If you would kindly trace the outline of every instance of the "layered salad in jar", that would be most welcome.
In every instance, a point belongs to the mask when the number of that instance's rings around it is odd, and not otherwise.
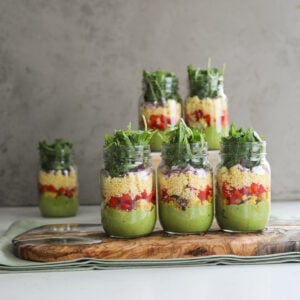
[[[216,173],[216,215],[217,221],[221,229],[228,231],[238,231],[247,232],[263,230],[266,226],[269,218],[271,197],[271,174],[270,167],[265,157],[266,156],[265,149],[266,144],[258,134],[251,128],[247,130],[241,129],[237,130],[232,123],[229,133],[229,136],[222,139],[221,146],[221,162],[217,168]]]
[[[56,139],[52,145],[47,144],[45,141],[39,143],[39,148],[41,164],[41,167],[38,173],[39,208],[43,216],[48,217],[64,217],[76,215],[79,203],[78,196],[78,190],[77,171],[72,162],[71,155],[71,151],[72,145],[62,139]]]
[[[189,95],[185,102],[185,119],[188,126],[192,127],[196,126],[204,130],[209,150],[214,150],[219,149],[220,145],[219,144],[222,137],[228,135],[228,111],[227,98],[223,90],[223,83],[224,67],[221,73],[215,68],[211,68],[209,63],[207,70],[195,69],[190,65],[188,67]]]
[[[212,224],[213,216],[213,184],[212,171],[207,158],[207,146],[202,133],[196,128],[188,128],[183,120],[177,125],[168,131],[165,136],[165,141],[162,145],[162,161],[157,171],[158,187],[159,217],[162,228],[167,232],[172,234],[186,234],[203,232],[208,230]]]
[[[155,225],[156,219],[156,213],[155,182],[149,156],[150,152],[149,142],[154,132],[146,129],[145,131],[133,131],[130,127],[126,130],[118,130],[112,136],[108,135],[105,136],[104,153],[104,167],[101,171],[101,180],[100,178],[102,200],[101,205],[101,215],[104,231],[109,235],[113,237],[128,238],[142,236],[151,233]]]
[[[161,71],[149,72],[144,70],[143,75],[144,92],[139,105],[139,116],[140,128],[144,130],[144,124],[143,117],[145,118],[148,128],[156,131],[156,132],[151,139],[150,143],[151,151],[157,152],[161,150],[162,136],[168,126],[176,125],[180,120],[182,115],[181,100],[178,91],[178,81],[175,74],[169,72]]]

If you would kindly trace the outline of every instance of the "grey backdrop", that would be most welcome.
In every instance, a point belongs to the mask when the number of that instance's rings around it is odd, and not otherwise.
[[[225,91],[229,99],[230,119],[239,126],[252,126],[263,134],[268,143],[268,158],[272,168],[272,199],[300,199],[300,156],[298,152],[300,145],[299,132],[300,88],[300,0],[257,0],[247,1],[229,0],[225,1],[201,0],[186,1],[182,0],[130,0],[124,1],[106,0],[5,0],[0,0],[0,7],[0,178],[0,205],[37,205],[36,176],[38,164],[38,141],[44,139],[52,142],[54,138],[63,137],[74,143],[76,162],[79,170],[80,200],[82,204],[99,203],[98,173],[102,165],[101,150],[104,134],[127,126],[130,121],[137,129],[137,111],[138,99],[141,94],[141,77],[143,69],[154,70],[162,68],[177,73],[180,80],[180,90],[182,97],[186,96],[186,65],[191,63],[195,66],[206,67],[208,57],[212,58],[212,65],[220,68],[226,62]]]

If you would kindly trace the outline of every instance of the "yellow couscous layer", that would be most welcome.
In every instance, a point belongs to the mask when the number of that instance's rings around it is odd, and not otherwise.
[[[227,113],[227,103],[226,99],[222,97],[213,98],[205,98],[201,99],[197,96],[193,96],[195,97],[190,97],[186,99],[185,106],[185,111],[186,117],[188,121],[189,126],[197,125],[199,121],[196,120],[194,113],[199,110],[203,111],[203,115],[211,115],[210,122],[210,126],[221,126],[221,116]],[[205,127],[208,125],[203,123],[202,126]]]
[[[43,170],[40,170],[38,174],[38,180],[39,184],[44,185],[51,185],[57,190],[62,187],[66,189],[71,189],[75,187],[77,187],[77,173],[75,169],[71,168],[69,172],[64,175],[65,174],[61,172],[63,171],[53,171],[47,172]],[[64,171],[62,172],[66,172],[68,171]]]
[[[235,165],[229,169],[223,167],[217,170],[216,177],[218,188],[222,188],[223,183],[226,182],[228,186],[234,187],[234,188],[238,189],[242,188],[246,186],[250,186],[252,183],[259,184],[263,185],[268,191],[270,188],[270,175],[267,170],[260,166],[256,167],[251,170],[249,169],[243,168],[239,165]]]
[[[212,188],[212,175],[210,171],[206,171],[204,176],[200,177],[200,176],[188,171],[189,172],[177,173],[172,173],[169,175],[165,175],[158,171],[158,183],[159,191],[166,190],[169,197],[176,195],[179,199],[187,199],[189,202],[188,206],[192,206],[196,204],[201,204],[198,197],[199,190],[203,191],[207,189],[207,187]],[[212,201],[212,195],[209,195],[207,203]],[[202,204],[206,204],[205,201],[202,201]]]
[[[181,117],[181,104],[177,102],[178,101],[172,99],[168,99],[166,102],[166,106],[150,107],[146,107],[143,105],[141,105],[139,110],[140,112],[140,116],[145,116],[147,123],[149,123],[150,116],[153,115],[163,115],[170,118],[172,126],[176,124],[180,121]]]
[[[113,177],[101,174],[101,188],[102,188],[101,192],[105,201],[109,201],[110,197],[120,197],[124,194],[128,194],[134,198],[134,196],[140,194],[145,191],[148,194],[152,193],[154,183],[153,178],[153,174],[152,172],[149,174],[145,174],[141,175],[137,173],[130,173],[122,177]]]

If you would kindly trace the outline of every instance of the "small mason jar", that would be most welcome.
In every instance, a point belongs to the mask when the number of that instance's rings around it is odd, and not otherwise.
[[[185,145],[177,144],[166,144],[162,143],[162,161],[157,170],[158,188],[159,219],[163,230],[171,234],[190,234],[204,232],[210,228],[213,220],[213,182],[212,169],[207,157],[207,144],[197,143]]]
[[[38,174],[39,207],[41,212],[44,217],[63,217],[76,216],[79,204],[78,193],[77,169],[72,160],[72,145],[61,140],[56,140],[53,145],[48,145],[44,142],[41,142],[39,147],[40,157],[40,168]],[[63,142],[65,146],[63,147],[54,147],[59,143]]]
[[[156,134],[154,134],[150,142],[151,152],[157,152],[161,151],[162,138],[161,137],[169,125],[173,126],[179,123],[182,115],[182,110],[181,99],[178,93],[178,80],[175,74],[161,71],[149,72],[144,71],[143,76],[143,94],[139,102],[139,125],[140,129],[144,129],[144,118],[149,129],[157,130]]]
[[[271,173],[270,166],[266,158],[266,144],[264,140],[263,142],[239,142],[228,145],[221,143],[221,161],[216,169],[216,218],[219,225],[222,230],[230,232],[254,232],[263,230],[266,226],[269,220],[271,193]]]
[[[220,150],[220,142],[222,137],[228,135],[228,102],[227,97],[224,93],[223,78],[220,74],[213,76],[206,76],[204,81],[202,78],[197,79],[193,76],[189,76],[189,95],[185,101],[185,118],[186,124],[190,127],[197,127],[202,129],[205,135],[209,150]],[[207,70],[199,70],[202,72],[210,72]]]
[[[117,149],[108,149],[104,150],[104,167],[101,171],[100,181],[102,198],[101,207],[101,218],[104,231],[111,237],[124,238],[131,238],[148,235],[152,232],[156,222],[156,209],[153,173],[150,158],[150,145],[145,146],[137,146],[129,147],[121,146]],[[113,162],[117,159],[119,162],[122,156],[122,164],[115,165]]]

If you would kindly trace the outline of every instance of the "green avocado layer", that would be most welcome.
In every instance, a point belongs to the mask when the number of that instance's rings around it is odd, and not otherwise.
[[[219,225],[222,230],[232,231],[251,232],[260,231],[264,229],[267,224],[269,219],[270,207],[270,201],[262,201],[257,204],[248,203],[238,204],[224,205],[218,201],[216,203],[216,218]]]
[[[221,138],[228,135],[228,128],[223,126],[218,126],[218,127],[214,125],[215,126],[208,126],[204,131],[209,150],[219,150],[220,148],[220,144]]]
[[[75,216],[77,212],[79,203],[78,197],[74,197],[70,198],[62,195],[54,198],[53,197],[45,196],[40,196],[39,199],[39,207],[41,212],[44,217],[64,217]]]
[[[106,207],[101,210],[101,215],[103,228],[106,233],[111,236],[115,237],[128,238],[149,235],[152,231],[156,222],[156,211],[154,206],[151,211],[147,211],[139,209],[134,209],[130,211]]]
[[[183,234],[194,233],[198,233],[206,231],[210,228],[213,220],[213,204],[194,206],[196,207],[188,207],[184,210],[181,210],[166,202],[159,202],[159,217],[161,225],[166,232],[173,233]]]

